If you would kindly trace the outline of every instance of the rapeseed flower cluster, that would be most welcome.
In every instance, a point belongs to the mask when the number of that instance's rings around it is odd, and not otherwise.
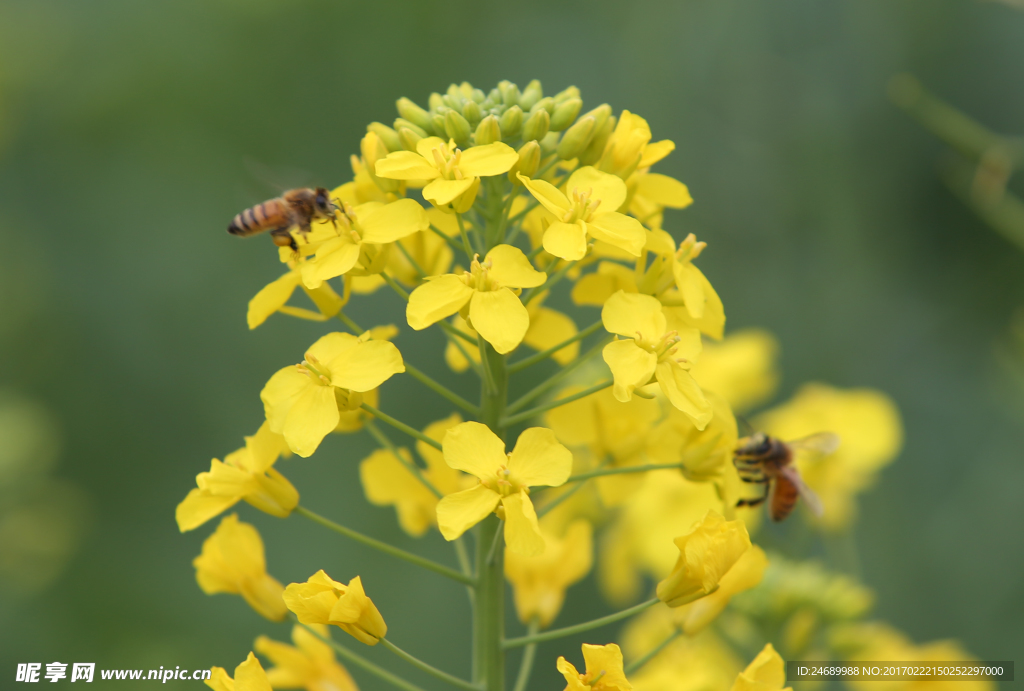
[[[243,501],[279,519],[297,516],[427,572],[408,579],[445,578],[467,586],[472,607],[473,668],[470,679],[441,670],[398,647],[388,634],[407,638],[399,613],[380,611],[369,595],[382,588],[349,563],[342,573],[291,573],[287,586],[270,575],[260,533],[233,514],[224,517],[193,564],[204,592],[238,594],[266,619],[294,621],[293,645],[259,637],[247,659],[230,674],[216,667],[208,686],[239,691],[291,688],[350,691],[357,685],[343,663],[394,687],[416,691],[402,669],[385,668],[331,635],[341,630],[359,644],[385,647],[409,666],[465,691],[527,691],[539,643],[592,631],[593,643],[544,662],[547,689],[557,679],[570,691],[629,691],[634,688],[780,691],[786,685],[779,650],[795,657],[845,647],[858,656],[856,625],[868,610],[871,595],[856,582],[810,564],[788,562],[755,544],[762,519],[756,495],[766,484],[787,482],[802,492],[818,491],[826,509],[820,519],[799,509],[792,519],[841,540],[856,517],[855,498],[900,451],[901,429],[897,408],[880,392],[808,385],[791,400],[751,418],[760,429],[783,440],[819,432],[838,432],[844,443],[834,454],[797,457],[784,473],[757,478],[733,465],[734,453],[744,434],[733,411],[749,411],[773,399],[778,381],[776,340],[762,329],[726,333],[723,302],[701,266],[723,261],[665,210],[686,208],[693,200],[685,184],[653,168],[673,152],[674,142],[654,137],[642,116],[603,104],[586,111],[574,86],[548,97],[536,80],[522,89],[505,81],[487,93],[466,83],[430,95],[425,107],[403,97],[391,124],[371,122],[350,162],[354,176],[331,191],[335,217],[291,230],[294,246],[274,249],[286,270],[255,293],[247,313],[252,330],[282,315],[335,325],[298,355],[285,355],[260,392],[265,417],[243,446],[200,473],[176,515],[180,530],[193,530]],[[307,507],[280,468],[319,453],[329,435],[367,433],[380,447],[365,458],[354,458],[368,503],[394,508],[399,527],[414,538],[437,535],[455,547],[452,567],[356,531]],[[569,589],[592,574],[614,614],[555,628]],[[414,400],[433,413],[419,426],[388,414],[396,380],[423,387]],[[351,300],[389,289],[397,309],[383,317],[383,296],[374,323],[362,328],[346,312]],[[430,359],[479,382],[480,398],[471,402],[425,371]],[[444,337],[443,347],[406,345],[428,329]],[[507,584],[511,589],[521,630],[503,618]],[[515,648],[525,649],[513,684],[505,657]],[[630,619],[617,644],[605,625]],[[715,281],[728,280],[720,268],[709,272]],[[269,555],[276,574],[288,567]],[[312,306],[294,304],[303,292]]]

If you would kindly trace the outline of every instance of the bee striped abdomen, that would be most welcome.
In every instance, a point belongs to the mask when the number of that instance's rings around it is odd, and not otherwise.
[[[284,211],[282,203],[279,199],[273,199],[251,207],[236,215],[228,228],[229,233],[241,236],[249,236],[291,224]]]

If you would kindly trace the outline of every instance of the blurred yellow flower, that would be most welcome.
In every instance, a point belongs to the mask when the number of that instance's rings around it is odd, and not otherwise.
[[[354,410],[363,402],[360,393],[374,389],[393,375],[405,371],[401,354],[393,344],[387,341],[372,340],[370,331],[358,337],[351,334],[336,332],[321,337],[309,348],[301,364],[283,368],[273,375],[261,392],[267,421],[271,430],[283,436],[292,452],[306,458],[315,451],[325,436],[339,426],[339,409]]]
[[[609,332],[625,337],[610,343],[603,349],[603,358],[610,368],[614,378],[614,392],[616,399],[623,402],[631,400],[634,390],[656,380],[671,403],[692,418],[697,428],[703,430],[713,415],[711,406],[687,370],[701,352],[700,334],[696,329],[687,329],[682,332],[667,332],[666,320],[658,300],[650,296],[619,291],[609,298],[602,311],[602,321]]]
[[[645,435],[646,451],[651,459],[661,463],[679,463],[686,478],[695,482],[719,481],[724,471],[732,467],[732,457],[738,437],[736,421],[727,402],[715,393],[704,392],[714,414],[704,430],[699,430],[691,418],[674,407],[669,408],[667,413],[649,435]]]
[[[711,391],[723,397],[735,411],[744,411],[764,402],[774,394],[779,382],[777,363],[779,346],[774,336],[768,332],[760,329],[746,329],[733,332],[720,343],[705,343],[700,359],[691,369],[691,374],[705,392]]]
[[[720,578],[717,589],[706,596],[679,608],[675,613],[675,619],[687,635],[695,635],[709,625],[726,607],[734,595],[752,588],[761,582],[768,564],[768,558],[762,549],[756,545],[751,545],[747,551],[743,552],[734,565]]]
[[[571,175],[565,186],[569,196],[544,180],[527,178],[521,175],[517,177],[550,215],[550,224],[543,235],[543,247],[548,253],[566,260],[580,260],[586,255],[588,236],[606,242],[635,256],[639,256],[646,240],[646,231],[640,222],[617,211],[626,199],[626,184],[617,177],[588,166],[579,169]]]
[[[694,637],[679,636],[639,670],[631,675],[637,688],[646,691],[727,691],[742,667],[732,648],[711,632],[706,630]],[[640,659],[678,630],[672,618],[676,611],[665,608],[652,608],[630,622],[622,635],[622,646],[628,660]]]
[[[226,456],[224,462],[213,458],[210,471],[197,475],[197,485],[176,508],[176,520],[180,531],[185,532],[198,527],[243,499],[260,510],[278,517],[287,517],[298,503],[299,495],[293,486],[272,466],[280,455],[290,453],[282,437],[270,431],[268,423],[264,422],[254,436],[245,437],[246,446]]]
[[[416,330],[421,330],[460,311],[476,331],[501,354],[509,353],[522,341],[530,325],[529,313],[518,298],[518,289],[541,286],[548,277],[545,273],[535,270],[521,250],[509,245],[499,245],[490,250],[482,262],[475,257],[469,270],[462,275],[448,274],[430,278],[410,294],[406,312],[409,325]]]
[[[233,680],[223,668],[215,667],[211,668],[211,678],[203,682],[215,691],[272,691],[272,687],[264,670],[253,653],[249,652],[247,659],[235,668]]]
[[[253,526],[239,521],[236,514],[230,514],[222,519],[216,531],[204,541],[201,554],[193,560],[197,581],[203,592],[209,595],[220,593],[239,594],[260,614],[271,621],[280,621],[285,618],[287,610],[282,599],[283,586],[266,572],[264,548],[260,535]]]
[[[474,422],[464,422],[450,429],[443,440],[444,459],[450,467],[476,476],[481,482],[475,487],[444,497],[437,505],[438,526],[446,540],[454,540],[495,510],[505,520],[504,535],[508,549],[527,556],[541,554],[545,547],[529,492],[530,486],[561,486],[571,474],[572,454],[557,442],[554,433],[545,428],[529,428],[521,434],[512,453],[506,454],[505,445],[487,426]]]
[[[368,500],[375,505],[394,505],[403,530],[413,536],[420,536],[437,523],[436,507],[439,500],[419,479],[388,450],[380,448],[360,463],[360,477]],[[420,471],[423,477],[443,495],[452,494],[464,488],[466,476],[448,466],[444,461],[442,453],[420,440],[415,447],[428,466]],[[448,418],[428,425],[424,431],[425,435],[440,442],[448,430],[462,422],[461,416],[454,414]],[[408,464],[414,464],[411,454],[403,447],[398,450]]]
[[[623,660],[621,651],[618,645],[613,643],[605,646],[582,644],[582,651],[586,666],[585,672],[581,673],[563,657],[559,656],[556,666],[566,679],[567,685],[565,691],[631,691],[633,687],[626,678],[623,669]]]
[[[464,151],[457,148],[452,140],[447,143],[437,137],[427,137],[417,142],[416,151],[394,151],[376,164],[376,174],[382,178],[398,180],[430,180],[422,191],[423,197],[440,209],[450,208],[459,213],[465,213],[473,206],[480,184],[479,178],[507,173],[518,160],[518,152],[500,141],[469,148]]]
[[[690,532],[673,540],[680,554],[672,573],[657,585],[657,596],[671,607],[677,607],[709,594],[719,588],[721,580],[751,546],[745,525],[740,521],[727,521],[714,511],[708,511],[702,521],[694,525]]]
[[[736,679],[730,691],[780,691],[785,685],[785,663],[769,642],[764,648]]]
[[[293,646],[261,636],[256,639],[254,646],[257,652],[271,661],[275,665],[265,673],[273,688],[302,688],[308,691],[358,691],[358,687],[345,668],[337,662],[332,648],[301,626],[294,626],[292,632]],[[309,626],[326,638],[329,634],[326,626],[313,624]]]
[[[293,583],[288,585],[283,596],[288,609],[293,612],[301,623],[310,625],[319,624],[323,625],[330,624],[338,626],[358,640],[368,645],[375,645],[386,635],[387,626],[372,600],[366,596],[359,576],[354,577],[347,585],[333,580],[321,569],[304,583]]]
[[[586,576],[592,565],[592,529],[589,521],[578,519],[569,525],[564,538],[559,539],[543,528],[541,533],[546,545],[542,555],[525,556],[511,550],[506,550],[505,561],[505,575],[513,587],[517,613],[521,622],[526,623],[536,620],[542,628],[547,628],[561,610],[567,588]]]
[[[796,465],[805,483],[820,496],[825,510],[820,522],[828,530],[841,530],[850,524],[856,515],[855,496],[873,484],[877,472],[895,459],[901,449],[903,432],[899,412],[893,401],[882,392],[869,389],[843,390],[816,383],[803,386],[791,400],[758,416],[753,423],[757,428],[781,439],[790,440],[821,432],[833,432],[843,440],[837,451],[827,457],[797,454]]]

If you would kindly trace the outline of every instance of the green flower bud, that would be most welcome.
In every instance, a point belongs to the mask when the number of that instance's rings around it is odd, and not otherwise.
[[[521,184],[516,175],[521,172],[524,176],[532,178],[536,173],[540,166],[541,154],[541,148],[537,141],[531,140],[522,146],[519,151],[519,159],[513,166],[508,173],[509,180],[515,185]]]
[[[607,119],[611,116],[612,110],[611,106],[607,104],[603,104],[579,117],[593,116],[595,120],[594,133],[600,132],[603,128]]]
[[[526,121],[523,126],[523,139],[526,141],[542,139],[548,132],[550,125],[550,117],[546,110],[541,109],[533,113]]]
[[[408,151],[417,152],[416,144],[424,138],[408,127],[400,129],[399,134],[402,148]]]
[[[587,146],[596,126],[596,120],[591,114],[581,118],[564,133],[557,147],[558,156],[564,160],[569,160],[578,157]]]
[[[560,139],[559,133],[555,132],[549,132],[546,136],[539,141],[542,153],[542,159],[554,154],[558,146]]]
[[[470,96],[473,101],[479,104],[485,100],[486,96],[482,90],[477,88],[473,88]]]
[[[532,80],[524,89],[518,101],[519,106],[523,109],[529,111],[533,105],[543,97],[543,92],[540,80]]]
[[[453,140],[460,146],[467,145],[471,134],[471,128],[469,123],[460,113],[453,109],[447,112],[445,116],[445,131],[449,137]]]
[[[498,88],[501,95],[501,102],[507,107],[518,104],[520,93],[517,85],[506,80],[499,83]]]
[[[444,105],[442,95],[436,92],[430,94],[428,101],[428,106],[431,111],[437,111],[440,107]]]
[[[481,120],[474,134],[474,145],[481,145],[489,144],[494,142],[501,141],[502,137],[502,130],[499,124],[498,118],[494,115],[489,115]]]
[[[575,98],[580,98],[580,92],[578,88],[574,86],[571,86],[555,95],[554,99],[557,104],[567,100]]]
[[[546,110],[550,115],[553,114],[555,106],[556,105],[554,99],[550,97],[545,97],[536,102],[530,109],[531,114],[541,109]]]
[[[400,133],[403,128],[407,128],[410,129],[422,138],[429,136],[426,130],[409,121],[402,118],[397,118],[393,124],[394,129]],[[432,126],[430,130],[434,130]]]
[[[593,135],[585,150],[578,155],[579,163],[584,166],[596,164],[602,156],[613,131],[617,120],[615,117],[608,117],[601,129]]]
[[[509,108],[502,114],[499,121],[501,130],[505,136],[514,136],[518,135],[522,128],[523,118],[523,110],[517,105]]]
[[[435,113],[432,117],[432,121],[434,130],[438,135],[443,137],[445,134],[445,115],[450,109],[446,106],[442,106],[441,112]]]
[[[398,132],[384,124],[377,122],[372,122],[367,127],[367,132],[374,132],[380,139],[389,152],[401,150],[403,147]]]
[[[433,128],[430,115],[428,112],[409,99],[403,97],[398,100],[396,104],[399,115],[404,119],[412,123],[428,133],[432,133]]]
[[[493,88],[488,94],[487,99],[494,104],[501,104],[503,100],[502,98],[501,91],[497,88]]]
[[[582,106],[582,100],[578,99],[568,99],[556,105],[551,120],[551,129],[554,131],[560,131],[570,126],[576,118]]]
[[[482,111],[478,103],[472,100],[468,100],[462,108],[462,115],[466,118],[470,125],[474,125],[480,122],[483,117]]]

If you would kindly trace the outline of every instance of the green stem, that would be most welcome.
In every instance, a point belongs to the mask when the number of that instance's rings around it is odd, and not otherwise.
[[[531,643],[526,646],[524,651],[516,681],[513,691],[526,691],[532,669],[536,651],[536,643]],[[535,619],[529,623],[528,635],[535,635],[539,629],[539,622]]]
[[[466,348],[464,343],[460,342],[463,336],[451,334],[448,330],[444,330],[446,338],[462,355],[469,365],[482,381],[486,378],[483,370],[481,364],[473,359]],[[450,327],[459,334],[464,333],[454,327]],[[437,323],[447,325],[447,322],[442,321]],[[473,345],[477,345],[476,339],[472,340]]]
[[[465,228],[465,225],[461,214],[456,213],[456,217],[461,237],[463,242],[464,248],[468,258],[472,260],[474,256],[474,251],[470,244],[469,238]]]
[[[503,419],[502,424],[507,427],[532,418],[544,412],[570,403],[612,386],[613,380],[609,379],[577,393],[561,398],[556,399],[547,403],[519,413]]]
[[[666,464],[653,464],[630,466],[617,467],[598,469],[570,476],[566,482],[580,482],[598,477],[620,474],[624,474],[635,473],[666,469],[674,469],[678,470],[682,467],[680,463],[668,463]]]
[[[444,240],[455,250],[460,251],[464,251],[464,248],[443,232],[434,225],[430,225],[429,229]],[[471,254],[467,255],[469,259],[473,259]]]
[[[305,624],[298,622],[298,624],[322,642],[328,645],[341,657],[346,661],[364,670],[404,691],[425,691],[421,688],[397,676],[329,638],[322,635],[316,630]]]
[[[340,312],[335,316],[358,335],[361,335],[366,332],[350,318],[342,312]]]
[[[543,517],[577,492],[584,486],[584,483],[575,483],[569,490],[564,492],[537,511],[538,518]]]
[[[456,327],[447,321],[443,320],[436,322],[444,331],[465,341],[473,345],[477,345],[478,341],[475,337]]]
[[[560,370],[547,380],[522,396],[507,407],[507,412],[513,413],[521,409],[531,401],[542,395],[552,388],[583,364],[601,352],[606,344],[611,340],[612,336],[610,335],[596,344],[587,352]]]
[[[643,603],[604,617],[587,622],[542,633],[504,640],[502,646],[506,649],[524,646],[533,643],[540,643],[565,637],[592,630],[624,619],[639,613],[662,601],[656,597]]]
[[[383,446],[412,474],[433,494],[440,499],[443,495],[423,474],[422,470],[413,462],[405,458],[394,445],[392,441],[378,428],[372,420],[365,420],[364,425],[374,438]]]
[[[549,289],[562,280],[567,273],[576,263],[574,260],[566,263],[559,270],[549,277],[547,281],[541,286],[530,289],[522,299],[524,306],[529,304],[535,298],[543,292]]]
[[[489,346],[480,334],[477,338],[481,361],[481,365],[484,376],[484,385],[491,394],[497,393],[498,389],[490,364],[489,360],[486,356],[486,352]]]
[[[433,447],[442,452],[442,445],[438,442],[412,427],[402,422],[365,403],[361,404],[362,409],[372,414],[380,420]]]
[[[422,661],[401,649],[386,638],[381,638],[380,643],[389,650],[407,662],[421,670],[458,688],[468,691],[481,691],[480,687],[436,668]]]
[[[476,606],[474,612],[474,681],[490,691],[501,691],[504,687],[504,653],[502,649],[502,639],[504,627],[504,596],[503,551],[499,549],[493,560],[488,562],[487,548],[496,538],[500,539],[500,522],[496,515],[492,514],[480,523],[477,544],[477,561],[478,585],[476,591]]]
[[[631,663],[624,668],[624,674],[629,675],[638,670],[655,657],[682,634],[681,630],[676,630],[668,637],[643,656],[635,661]]]
[[[406,372],[434,391],[471,415],[479,415],[479,408],[457,394],[453,392],[418,369],[405,362]]]
[[[408,302],[409,298],[409,293],[407,292],[399,285],[395,279],[385,272],[381,272],[381,276],[384,280],[392,289],[397,294],[405,301]]]
[[[603,326],[603,322],[599,320],[571,337],[550,348],[518,361],[509,365],[508,370],[510,374],[515,373],[521,370],[529,367],[553,355],[573,343],[583,339],[594,333]]]
[[[424,269],[419,264],[412,255],[410,251],[406,248],[400,240],[395,242],[395,244],[399,249],[399,250],[410,264],[420,279],[421,279],[428,275]]]
[[[458,571],[393,546],[365,535],[334,522],[300,505],[293,510],[297,513],[325,527],[367,546],[395,557],[468,585],[475,585],[475,580]]]

